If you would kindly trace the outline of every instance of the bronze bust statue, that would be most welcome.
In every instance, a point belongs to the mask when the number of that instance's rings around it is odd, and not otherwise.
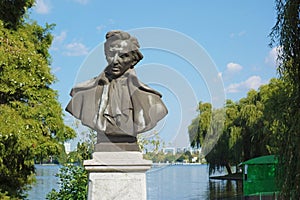
[[[120,150],[131,151],[138,151],[137,138],[137,134],[147,131],[156,126],[157,122],[163,118],[168,112],[166,107],[161,99],[162,95],[156,91],[139,81],[135,73],[134,66],[144,57],[139,50],[139,44],[136,38],[125,32],[117,30],[118,31],[111,31],[106,34],[106,41],[104,45],[105,54],[108,64],[104,71],[98,76],[83,83],[78,84],[72,89],[70,94],[72,98],[67,106],[66,110],[81,121],[85,125],[97,131],[97,142],[95,151],[116,151]]]

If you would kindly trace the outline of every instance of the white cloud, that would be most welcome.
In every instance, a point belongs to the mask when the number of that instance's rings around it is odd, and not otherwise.
[[[245,35],[246,33],[246,31],[242,31],[238,33],[238,36],[241,37]]]
[[[65,47],[66,51],[64,53],[65,55],[70,56],[78,56],[87,55],[88,53],[89,52],[87,47],[83,44],[79,42],[72,42],[74,43],[67,44]]]
[[[83,44],[80,42],[74,42],[66,44],[67,35],[67,31],[62,31],[58,34],[60,35],[55,35],[54,38],[51,48],[51,50],[58,51],[58,50],[62,50],[63,51],[63,55],[70,56],[79,56],[86,55],[89,53],[89,49]]]
[[[96,28],[97,31],[100,32],[104,31],[106,29],[112,29],[112,27],[115,23],[115,20],[114,19],[110,19],[104,24],[98,25]]]
[[[59,48],[63,42],[66,38],[67,37],[67,33],[66,31],[62,31],[59,35],[54,35],[54,37],[51,48],[53,50],[59,50]]]
[[[244,67],[239,64],[232,62],[228,63],[226,66],[226,70],[218,76],[223,76],[221,77],[225,80],[229,80],[232,79],[233,75],[234,76],[243,69],[243,68]]]
[[[61,67],[55,67],[51,66],[51,69],[53,70],[51,70],[53,74],[54,74],[60,71],[61,69]]]
[[[227,64],[226,71],[230,73],[233,73],[241,71],[243,68],[242,66],[236,63],[231,62]]]
[[[96,27],[96,29],[98,32],[102,32],[106,27],[105,25],[100,25]]]
[[[62,43],[65,39],[67,35],[67,32],[65,31],[63,31],[59,34],[61,35],[55,35],[54,40],[59,43]]]
[[[260,76],[252,76],[247,79],[247,80],[240,83],[237,83],[231,84],[226,88],[226,92],[229,93],[235,93],[244,91],[248,91],[249,89],[253,89],[257,90],[261,85],[265,84],[265,82],[263,82]]]
[[[241,31],[237,33],[232,33],[230,34],[230,38],[241,37],[245,35],[246,35],[246,31],[244,30],[242,31]]]
[[[50,1],[44,0],[36,0],[35,7],[36,8],[34,8],[37,13],[42,14],[46,14],[50,13],[51,7],[50,3],[48,2]]]
[[[88,0],[73,0],[76,2],[84,5],[85,4],[86,4],[90,1]]]
[[[278,65],[277,57],[278,57],[281,47],[276,47],[272,48],[268,54],[265,59],[265,63],[270,66],[275,67],[279,66]]]

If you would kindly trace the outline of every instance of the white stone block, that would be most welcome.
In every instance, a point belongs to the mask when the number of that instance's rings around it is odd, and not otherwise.
[[[146,200],[146,177],[145,172],[152,167],[152,161],[144,160],[141,152],[95,152],[93,155],[93,159],[84,161],[85,168],[89,173],[89,190],[88,199],[91,200]]]
[[[91,200],[146,200],[146,178],[145,173],[89,173],[89,194],[88,199]]]

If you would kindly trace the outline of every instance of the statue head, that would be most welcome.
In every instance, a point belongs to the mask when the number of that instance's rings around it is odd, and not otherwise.
[[[129,68],[133,68],[143,57],[143,56],[139,50],[139,44],[136,38],[132,36],[126,32],[115,30],[116,31],[111,31],[106,34],[106,41],[104,46],[105,50],[106,59],[108,63],[108,67],[104,70],[109,76],[113,78],[117,78],[124,74]]]

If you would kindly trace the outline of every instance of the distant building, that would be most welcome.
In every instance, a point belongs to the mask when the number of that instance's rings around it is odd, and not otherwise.
[[[176,150],[177,155],[178,154],[183,153],[183,149],[181,147],[177,147]]]
[[[201,148],[184,147],[183,147],[166,147],[162,149],[162,151],[165,155],[166,154],[170,153],[174,155],[177,154],[182,154],[188,152],[190,152],[192,154],[199,154],[201,150]]]
[[[176,152],[174,147],[166,147],[168,148],[163,148],[163,153],[165,154],[169,154],[169,153],[173,155],[177,154],[176,153]]]

